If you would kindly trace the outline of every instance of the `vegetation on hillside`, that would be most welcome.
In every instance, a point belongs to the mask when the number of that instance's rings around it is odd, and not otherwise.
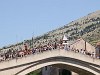
[[[36,71],[28,73],[27,75],[42,75],[41,70],[36,70]]]

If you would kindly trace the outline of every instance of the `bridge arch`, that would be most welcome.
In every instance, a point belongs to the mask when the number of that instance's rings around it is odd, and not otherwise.
[[[78,60],[76,62],[72,62],[75,60],[71,58],[61,57],[51,57],[53,58],[48,58],[38,62],[41,62],[34,65],[32,65],[22,70],[15,74],[16,75],[25,75],[31,72],[39,69],[46,66],[51,66],[49,65],[55,66],[60,68],[64,67],[62,68],[65,69],[78,73],[80,75],[99,75],[100,74],[99,70],[96,69],[91,66],[85,62]]]

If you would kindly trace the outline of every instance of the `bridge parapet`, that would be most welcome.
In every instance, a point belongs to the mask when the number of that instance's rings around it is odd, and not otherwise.
[[[34,55],[30,55],[22,58],[10,60],[10,61],[1,62],[0,65],[0,70],[1,72],[0,73],[3,73],[3,71],[7,72],[6,71],[10,73],[12,71],[11,69],[13,69],[13,70],[16,69],[16,73],[20,70],[24,69],[24,68],[29,66],[30,65],[34,63],[34,64],[38,63],[38,60],[40,62],[42,60],[55,57],[63,57],[70,58],[74,61],[72,62],[77,62],[74,60],[76,60],[87,63],[92,64],[94,64],[92,66],[96,65],[99,66],[98,70],[100,70],[100,59],[95,59],[89,56],[83,54],[72,52],[74,51],[66,51],[62,49],[58,49],[60,50],[56,49],[56,50],[46,51],[42,53],[39,53]],[[12,74],[8,74],[10,75]]]

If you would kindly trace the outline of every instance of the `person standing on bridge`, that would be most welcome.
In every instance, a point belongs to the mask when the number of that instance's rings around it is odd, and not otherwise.
[[[55,41],[54,48],[55,49],[57,49],[57,43]]]

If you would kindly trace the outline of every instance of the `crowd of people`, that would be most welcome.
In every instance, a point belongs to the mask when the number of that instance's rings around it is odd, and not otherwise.
[[[24,44],[24,49],[19,50],[15,50],[12,48],[7,51],[8,52],[2,53],[0,55],[0,61],[4,61],[13,59],[17,59],[25,56],[33,54],[42,53],[45,51],[51,50],[49,51],[53,50],[58,49],[64,49],[68,51],[74,51],[76,54],[76,52],[87,55],[94,57],[95,57],[95,53],[94,52],[92,53],[87,52],[87,51],[82,49],[80,50],[72,48],[70,48],[70,45],[68,46],[63,45],[63,41],[60,40],[59,43],[55,41],[53,44],[49,43],[46,45],[40,45],[31,49],[29,48],[27,44]],[[66,48],[65,49],[65,47],[66,47]]]
[[[17,59],[21,57],[22,57],[33,54],[39,53],[43,53],[44,51],[57,49],[58,45],[56,42],[53,44],[48,43],[47,45],[40,45],[31,49],[32,48],[29,48],[27,44],[24,44],[24,48],[22,50],[21,47],[19,51],[18,49],[16,50],[12,49],[14,48],[9,49],[5,52],[4,53],[0,53],[0,61],[4,61],[13,59]]]

